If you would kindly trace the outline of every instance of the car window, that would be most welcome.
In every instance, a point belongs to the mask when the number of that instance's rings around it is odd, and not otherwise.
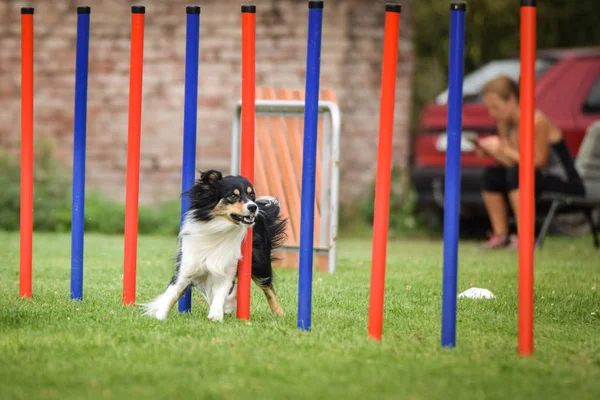
[[[600,113],[600,74],[596,80],[596,81],[588,95],[588,96],[583,106],[583,111],[586,113]]]
[[[518,82],[520,75],[520,63],[519,59],[506,59],[504,60],[496,60],[486,64],[474,71],[464,77],[463,84],[463,98],[467,101],[478,101],[478,95],[482,87],[490,80],[500,74],[506,75]],[[535,66],[536,72],[536,79],[543,75],[554,62],[546,59],[538,59]],[[437,96],[436,101],[439,104],[445,104],[447,101],[447,88],[444,92]]]

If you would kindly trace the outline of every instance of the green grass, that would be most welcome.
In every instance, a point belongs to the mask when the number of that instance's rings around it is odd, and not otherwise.
[[[280,319],[271,316],[261,293],[253,287],[251,322],[246,323],[229,316],[223,323],[210,323],[206,318],[207,306],[195,293],[192,314],[182,316],[174,310],[166,323],[140,316],[139,309],[121,306],[122,237],[95,235],[86,236],[84,302],[69,302],[69,276],[70,236],[38,233],[34,237],[34,298],[25,300],[18,297],[19,236],[13,232],[0,234],[0,399],[78,399],[87,398],[140,399],[255,398],[265,399],[320,398],[497,399],[596,399],[600,398],[600,299],[597,288],[600,281],[600,253],[592,248],[590,239],[550,239],[545,249],[536,254],[536,350],[533,358],[522,358],[516,355],[517,289],[517,255],[510,252],[482,253],[471,243],[461,244],[459,291],[474,286],[488,288],[498,297],[493,300],[460,300],[458,304],[458,344],[452,351],[439,346],[442,242],[399,240],[389,243],[383,342],[378,343],[366,338],[369,282],[370,241],[341,240],[337,274],[314,273],[313,328],[309,334],[296,330],[297,272],[290,270],[277,270],[277,289],[287,317]],[[137,301],[143,302],[158,294],[169,280],[176,243],[173,238],[143,236],[139,238]]]

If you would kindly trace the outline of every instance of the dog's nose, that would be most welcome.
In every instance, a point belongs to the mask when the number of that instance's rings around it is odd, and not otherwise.
[[[248,203],[247,208],[251,213],[255,213],[257,210],[257,205],[252,203],[253,204],[249,204]]]

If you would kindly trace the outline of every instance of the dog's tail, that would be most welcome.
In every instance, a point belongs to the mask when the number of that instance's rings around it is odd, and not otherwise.
[[[274,251],[282,245],[286,239],[285,231],[287,223],[287,219],[281,219],[279,201],[273,197],[259,197],[255,202],[257,203],[259,210],[253,230],[253,240],[252,265],[253,278],[262,286],[271,286],[272,278],[271,263],[277,259],[274,255]]]
[[[279,200],[274,197],[259,197],[256,201],[259,208],[259,212],[257,216],[257,220],[254,229],[254,234],[258,233],[259,236],[264,237],[269,244],[271,250],[274,250],[280,247],[284,242],[286,238],[285,231],[287,223],[287,219],[282,219],[280,213],[280,205]]]

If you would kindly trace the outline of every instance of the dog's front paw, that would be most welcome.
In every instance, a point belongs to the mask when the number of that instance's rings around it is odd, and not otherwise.
[[[211,310],[208,315],[208,319],[215,322],[219,322],[223,321],[223,310]]]
[[[227,299],[224,306],[224,314],[235,314],[236,311],[237,301],[235,296],[231,296],[227,298]]]

